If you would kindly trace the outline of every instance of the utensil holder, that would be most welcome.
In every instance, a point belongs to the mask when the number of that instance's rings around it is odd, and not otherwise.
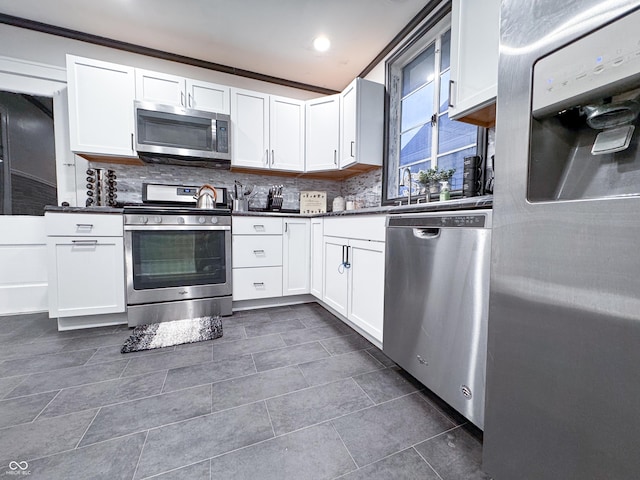
[[[248,211],[248,199],[234,199],[233,202],[233,211],[244,212]]]

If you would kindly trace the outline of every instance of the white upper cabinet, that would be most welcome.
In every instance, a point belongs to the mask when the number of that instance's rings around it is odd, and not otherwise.
[[[133,147],[134,117],[133,103],[135,98],[135,77],[134,68],[100,61],[67,55],[66,59],[67,67],[70,147],[73,152],[80,153],[126,157],[138,157]]]
[[[340,157],[339,168],[344,169],[355,164],[381,166],[382,160],[384,125],[384,85],[362,79],[357,77],[341,94],[340,135]]]
[[[287,98],[271,96],[270,101],[270,148],[271,152],[270,169],[290,171],[304,171],[305,139],[304,120],[305,102]]]
[[[228,114],[230,110],[229,99],[230,88],[225,86],[164,73],[140,69],[136,69],[136,99],[140,101],[147,101],[160,104],[172,105],[201,110]]]
[[[340,95],[338,94],[307,101],[306,106],[306,172],[338,170],[339,146],[340,131],[339,127],[340,105]]]
[[[214,112],[226,114],[230,114],[230,87],[197,80],[186,79],[187,100],[189,107],[194,109]]]
[[[136,100],[150,102],[167,105],[174,105],[186,107],[185,93],[184,88],[185,80],[183,77],[140,69],[136,69]]]
[[[460,120],[486,127],[492,126],[495,122],[495,102],[497,91],[500,0],[488,0],[480,2],[475,0],[452,0],[451,54],[449,115],[451,119]]]
[[[232,166],[304,172],[304,102],[288,98],[271,96],[262,93],[231,88],[231,117],[233,126],[232,133]]]
[[[269,168],[269,96],[261,93],[236,89],[232,89],[231,93],[232,149],[232,165],[255,168]]]

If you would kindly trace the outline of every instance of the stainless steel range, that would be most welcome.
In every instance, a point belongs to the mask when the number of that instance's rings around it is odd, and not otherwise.
[[[124,206],[125,222],[124,230],[127,288],[128,326],[218,314],[231,316],[232,310],[231,249],[231,213],[226,201],[226,189],[216,187],[218,202],[215,209],[197,209],[193,198],[199,187],[170,185],[145,184],[143,197],[145,204]]]

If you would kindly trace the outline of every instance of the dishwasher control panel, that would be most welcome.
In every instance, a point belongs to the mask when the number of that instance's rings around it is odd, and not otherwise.
[[[473,228],[484,228],[486,225],[486,215],[482,214],[456,215],[449,214],[439,215],[432,215],[434,214],[424,215],[416,214],[416,216],[410,216],[390,217],[388,225],[391,227],[399,226],[400,227],[421,227],[444,228],[460,227]]]

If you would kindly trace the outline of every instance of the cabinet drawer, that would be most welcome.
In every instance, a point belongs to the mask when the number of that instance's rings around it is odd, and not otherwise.
[[[90,236],[123,237],[123,216],[119,214],[92,214],[70,213],[57,213],[47,212],[45,218],[46,234],[49,236]]]
[[[366,240],[385,241],[386,216],[382,215],[350,215],[342,217],[328,217],[324,219],[324,235],[331,236]]]
[[[233,268],[233,301],[274,297],[278,297],[282,296],[282,267],[260,267],[256,268]]]
[[[240,217],[234,216],[232,220],[232,231],[234,234],[253,235],[282,235],[282,219],[278,218],[261,216],[255,217]]]
[[[255,267],[278,266],[282,266],[282,236],[278,235],[233,235],[232,264],[233,268],[240,267]]]

